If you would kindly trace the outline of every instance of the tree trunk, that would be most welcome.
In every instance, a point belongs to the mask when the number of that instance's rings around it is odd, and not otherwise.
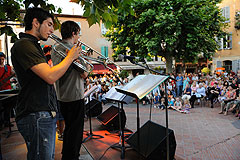
[[[165,57],[166,61],[166,73],[172,73],[173,71],[172,64],[173,66],[173,58],[170,53],[167,53]]]

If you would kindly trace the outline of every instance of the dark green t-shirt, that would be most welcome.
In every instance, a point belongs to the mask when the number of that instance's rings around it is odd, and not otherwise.
[[[31,113],[42,111],[57,111],[57,103],[55,91],[53,85],[51,85],[46,82],[33,72],[31,69],[32,66],[42,63],[47,63],[46,59],[39,43],[38,42],[37,38],[29,34],[19,33],[20,39],[15,43],[11,49],[11,58],[20,86],[16,110],[16,121],[27,115]]]

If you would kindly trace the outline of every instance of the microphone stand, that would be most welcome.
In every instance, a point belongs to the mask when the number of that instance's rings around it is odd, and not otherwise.
[[[168,108],[166,105],[166,136],[167,140],[166,138],[167,144],[166,144],[167,146],[167,160],[169,160],[169,143],[168,128]],[[131,63],[142,67],[151,71],[155,73],[157,73],[163,76],[168,76],[166,75],[165,75],[161,73],[158,71],[152,69],[148,66],[145,60],[144,60],[143,64],[144,62],[146,65],[146,66],[135,61],[131,59],[132,60],[129,60]],[[165,81],[165,93],[166,91],[165,95],[167,98],[167,86]],[[174,78],[170,77],[169,78],[176,81]]]

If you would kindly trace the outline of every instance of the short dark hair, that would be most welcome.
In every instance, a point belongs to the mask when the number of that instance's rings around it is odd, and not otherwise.
[[[54,16],[47,11],[41,8],[33,7],[32,8],[28,8],[26,12],[26,14],[24,18],[25,31],[33,29],[32,28],[32,23],[34,18],[36,18],[39,22],[41,25],[43,22],[43,21],[49,18],[52,18],[53,22],[54,20]]]
[[[0,57],[2,57],[6,58],[6,55],[2,52],[0,52]]]
[[[72,21],[66,21],[62,23],[61,28],[61,33],[62,39],[67,39],[72,37],[72,33],[74,32],[74,34],[78,34],[76,33],[79,32],[81,30],[80,27],[76,22]]]

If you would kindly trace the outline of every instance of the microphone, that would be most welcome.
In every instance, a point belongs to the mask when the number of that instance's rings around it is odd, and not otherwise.
[[[121,54],[119,54],[118,58],[119,60],[128,59],[130,62],[134,60],[142,60],[142,58],[133,56],[128,56]]]

